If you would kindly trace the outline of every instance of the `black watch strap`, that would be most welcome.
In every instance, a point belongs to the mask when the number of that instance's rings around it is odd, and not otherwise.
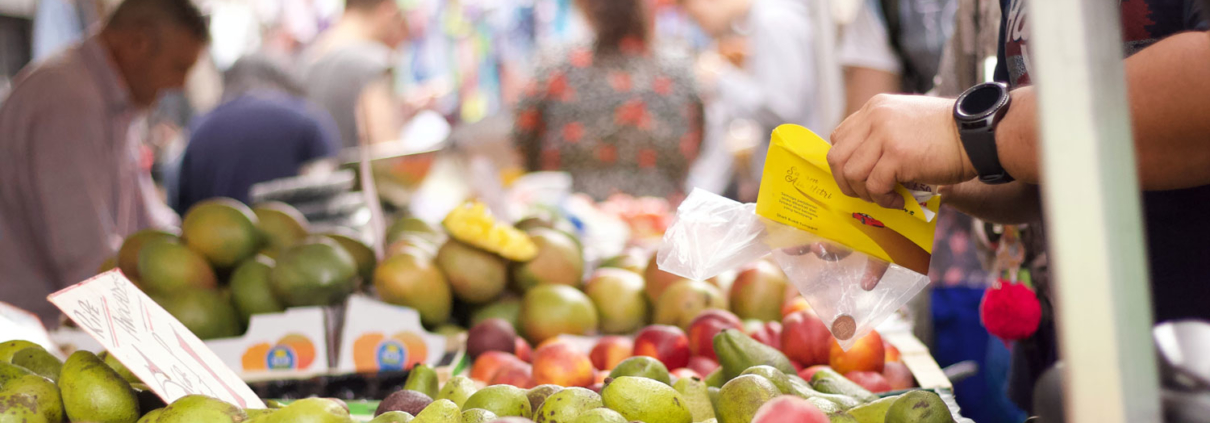
[[[981,182],[989,184],[1001,184],[1015,181],[1002,166],[999,159],[994,130],[983,129],[964,131],[960,127],[960,137],[972,165],[976,171]]]
[[[1011,101],[1007,85],[993,82],[977,85],[969,89],[958,98],[954,110],[954,117],[963,147],[981,182],[989,184],[1003,184],[1014,180],[1002,166],[998,154],[996,138],[996,127],[1008,111]]]

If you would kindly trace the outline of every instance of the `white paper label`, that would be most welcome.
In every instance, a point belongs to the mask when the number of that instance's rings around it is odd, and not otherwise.
[[[167,403],[187,395],[198,394],[220,399],[243,408],[265,408],[264,404],[247,385],[192,333],[170,314],[148,297],[117,270],[112,270],[50,295],[48,299],[107,350]]]

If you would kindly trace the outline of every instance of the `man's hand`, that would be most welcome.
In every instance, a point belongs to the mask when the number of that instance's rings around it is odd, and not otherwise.
[[[956,184],[975,178],[977,174],[970,163],[959,137],[952,113],[955,100],[918,96],[880,94],[874,97],[860,110],[849,117],[832,133],[831,140],[833,146],[827,158],[837,183],[844,194],[872,202],[888,208],[903,208],[905,200],[894,191],[897,184],[911,182],[938,185]]]

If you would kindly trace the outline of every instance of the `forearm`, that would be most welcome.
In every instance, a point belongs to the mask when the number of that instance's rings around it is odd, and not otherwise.
[[[1173,36],[1139,52],[1125,61],[1128,93],[1141,187],[1147,190],[1161,190],[1193,187],[1210,183],[1210,122],[1206,115],[1210,105],[1210,33],[1195,32]],[[1014,89],[1011,109],[998,129],[997,143],[1001,161],[1006,170],[1017,179],[1030,183],[1039,183],[1040,177],[1037,114],[1034,88]]]
[[[859,110],[874,96],[883,93],[896,93],[901,91],[900,76],[896,73],[876,69],[861,67],[845,67],[844,71],[846,94],[846,106],[845,117]]]
[[[1018,181],[1001,185],[990,185],[977,181],[972,181],[961,184],[943,187],[941,191],[944,204],[964,213],[989,222],[1001,224],[1021,224],[1041,221],[1040,193],[1037,186]]]

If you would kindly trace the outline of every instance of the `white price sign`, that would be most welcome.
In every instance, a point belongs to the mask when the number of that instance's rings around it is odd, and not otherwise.
[[[142,292],[117,270],[112,270],[50,295],[48,299],[80,327],[95,339],[167,403],[187,395],[198,394],[220,399],[243,408],[265,408],[264,404],[247,385],[190,331],[176,319]]]

